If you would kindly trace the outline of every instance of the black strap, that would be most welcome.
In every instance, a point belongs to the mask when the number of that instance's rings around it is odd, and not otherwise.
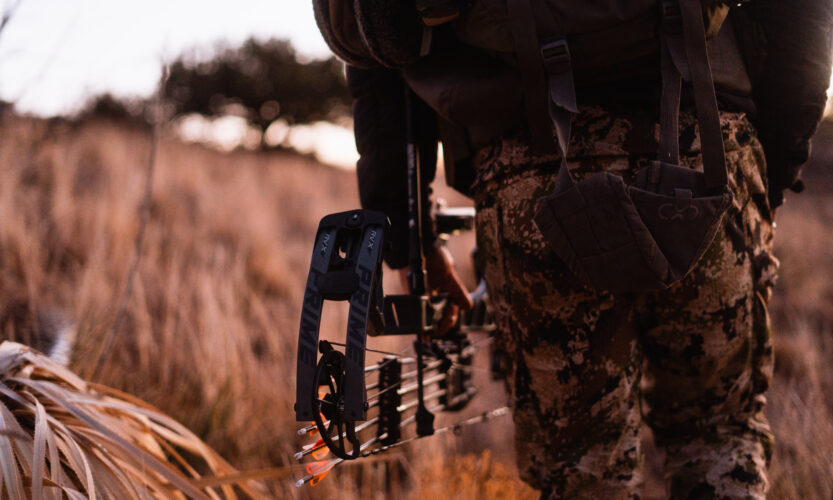
[[[578,112],[570,53],[563,29],[547,6],[533,0],[509,0],[507,6],[518,60],[524,85],[527,116],[534,149],[543,154],[555,152],[553,137],[553,131],[562,156],[560,175],[565,175],[569,180],[569,186],[574,183],[567,167],[567,160],[571,131],[572,114]]]
[[[707,188],[714,190],[721,190],[728,184],[722,135],[713,79],[709,63],[702,12],[701,0],[680,0],[680,8],[683,30],[685,49],[690,71],[700,132],[701,147]]]
[[[675,164],[679,162],[679,136],[678,132],[681,82],[685,76],[691,79],[699,127],[706,185],[710,190],[722,191],[728,183],[719,114],[709,62],[700,0],[664,0],[660,3],[662,20],[661,31],[661,60],[662,92],[660,114],[660,144],[658,157],[660,161]],[[682,59],[683,49],[686,55]]]
[[[681,74],[674,62],[669,45],[674,37],[681,37],[682,27],[679,6],[675,0],[666,0],[661,3],[661,72],[662,84],[660,112],[660,134],[658,158],[660,162],[679,164],[679,112],[681,97]]]
[[[540,47],[535,27],[536,23],[530,0],[508,0],[507,4],[508,16],[514,40],[516,53],[522,81],[524,88],[524,100],[527,119],[533,146],[536,151],[541,154],[549,154],[557,152],[552,137],[552,127],[548,112],[546,77],[540,57]]]
[[[662,73],[661,129],[659,159],[671,163],[679,163],[678,126],[682,73],[691,76],[700,131],[706,186],[712,190],[723,190],[727,184],[727,177],[721,130],[712,74],[709,62],[700,0],[666,0],[661,3],[663,16],[661,59]],[[547,7],[536,0],[508,0],[507,7],[525,94],[525,104],[533,146],[538,153],[553,153],[552,131],[562,152],[562,167],[558,177],[568,180],[567,185],[573,185],[574,181],[568,169],[566,160],[570,139],[572,114],[577,113],[574,79],[569,48],[561,26]],[[677,67],[672,51],[679,57],[680,32],[687,62],[687,68]],[[539,35],[548,37],[543,43],[539,43]]]
[[[568,181],[566,186],[572,186],[575,182],[568,168],[567,159],[571,133],[572,114],[578,113],[570,52],[565,38],[559,38],[543,44],[540,49],[541,57],[547,70],[548,94],[548,106],[549,114],[562,157],[559,175],[566,176]]]
[[[546,71],[547,105],[552,126],[562,157],[558,176],[565,178],[563,183],[557,183],[558,186],[573,186],[575,182],[569,170],[567,161],[571,132],[572,115],[578,113],[572,61],[568,43],[565,36],[566,30],[547,4],[539,0],[528,0],[535,15],[536,28],[539,40],[543,40],[539,49],[540,58]]]

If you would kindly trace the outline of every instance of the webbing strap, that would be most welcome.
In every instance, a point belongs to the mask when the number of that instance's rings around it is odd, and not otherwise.
[[[706,44],[704,21],[702,15],[701,0],[680,0],[680,8],[683,30],[685,50],[691,74],[693,90],[700,132],[701,147],[707,188],[717,190],[727,186],[727,175],[723,142],[716,97]]]
[[[660,110],[660,134],[658,158],[660,162],[679,164],[679,112],[681,97],[681,87],[682,77],[672,58],[669,45],[670,37],[681,37],[682,28],[679,7],[675,0],[666,0],[661,3],[661,74],[662,82]]]
[[[538,0],[527,0],[534,12],[538,38],[544,40],[539,49],[540,57],[546,70],[548,94],[547,102],[549,115],[562,158],[558,176],[564,180],[555,184],[566,189],[575,184],[567,163],[568,152],[571,135],[572,114],[578,113],[575,87],[571,56],[564,28],[545,2]]]
[[[548,115],[548,93],[545,70],[541,62],[540,47],[535,27],[536,23],[530,0],[508,0],[507,5],[508,16],[513,37],[524,91],[524,104],[533,147],[540,154],[551,154],[557,152],[552,136],[552,128],[551,121]]]
[[[508,0],[507,9],[524,90],[525,106],[533,147],[540,155],[554,152],[553,130],[562,155],[562,166],[558,177],[568,180],[568,185],[575,184],[566,162],[571,132],[571,115],[578,112],[570,53],[566,38],[558,36],[559,26],[550,11],[535,0]],[[671,54],[671,43],[677,43],[681,31],[695,99],[707,189],[720,190],[727,185],[727,177],[721,130],[713,79],[709,62],[700,0],[678,0],[662,1],[663,23],[661,56],[662,78],[661,126],[659,160],[677,164],[679,160],[679,110],[682,76]],[[540,44],[538,36],[548,36],[557,35]]]
[[[562,158],[559,173],[559,177],[566,177],[566,184],[557,183],[558,186],[572,186],[575,182],[569,171],[567,159],[571,133],[572,114],[578,112],[576,100],[571,61],[566,39],[560,38],[542,45],[540,51],[544,64],[547,69],[548,95],[548,109]]]
[[[566,176],[571,186],[574,182],[567,167],[567,160],[571,131],[572,114],[578,112],[570,51],[562,28],[548,7],[535,0],[509,0],[507,6],[519,64],[525,88],[525,99],[527,115],[534,148],[539,154],[555,152],[553,137],[553,130],[562,158],[559,176]]]

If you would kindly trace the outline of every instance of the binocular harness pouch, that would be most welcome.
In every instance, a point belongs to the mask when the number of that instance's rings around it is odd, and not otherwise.
[[[608,173],[599,173],[577,183],[559,173],[555,193],[542,199],[534,221],[554,250],[573,272],[595,288],[618,292],[664,289],[683,278],[697,262],[712,240],[732,199],[729,193],[701,197],[691,187],[703,184],[703,174],[687,168],[657,162],[639,173],[636,184],[627,187],[620,176]],[[650,182],[653,175],[673,179],[669,189],[673,194],[651,190],[656,187]]]
[[[621,177],[607,172],[594,174],[577,182],[569,171],[566,160],[570,134],[570,118],[575,108],[571,85],[564,86],[565,79],[572,80],[567,47],[560,48],[561,60],[557,66],[545,58],[555,42],[546,43],[539,49],[548,72],[549,128],[554,131],[563,156],[553,193],[541,199],[534,220],[548,243],[573,272],[594,288],[614,292],[634,292],[664,289],[679,281],[691,271],[712,241],[732,200],[728,187],[722,136],[712,77],[706,50],[705,29],[699,0],[671,0],[662,3],[661,52],[662,89],[659,160],[638,172],[634,184],[627,186]],[[682,74],[690,75],[700,129],[704,168],[703,172],[679,166],[678,122]],[[531,15],[530,0],[508,0],[517,13]],[[519,61],[533,60],[528,42],[526,58],[519,56]],[[516,32],[516,41],[528,39],[528,35]]]

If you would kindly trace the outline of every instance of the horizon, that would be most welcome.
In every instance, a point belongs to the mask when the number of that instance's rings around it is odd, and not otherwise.
[[[102,0],[0,0],[0,13],[14,12],[8,23],[0,32],[0,100],[10,101],[18,112],[42,117],[70,115],[81,110],[91,98],[108,93],[119,99],[146,98],[155,91],[163,66],[181,56],[203,59],[210,58],[219,48],[239,45],[249,38],[264,40],[272,38],[289,40],[301,61],[333,56],[318,31],[310,4],[284,0],[240,0],[233,9],[220,1],[177,0],[173,2],[149,0],[140,4]],[[348,168],[354,166],[358,154],[352,141],[352,129],[335,125],[309,124],[297,132],[298,141],[289,143],[303,152],[314,152],[320,161]],[[231,126],[227,122],[218,125],[212,133],[225,150],[230,143],[242,144],[248,131],[242,125]],[[826,116],[833,111],[828,100]],[[208,133],[210,127],[204,125],[201,129]]]

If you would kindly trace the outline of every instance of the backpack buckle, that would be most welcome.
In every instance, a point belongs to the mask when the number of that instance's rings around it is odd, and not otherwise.
[[[547,42],[542,45],[540,50],[546,70],[551,74],[565,73],[571,69],[571,58],[566,38],[562,38]]]

